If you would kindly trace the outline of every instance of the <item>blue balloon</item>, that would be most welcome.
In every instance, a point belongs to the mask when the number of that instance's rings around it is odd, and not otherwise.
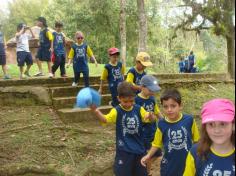
[[[95,104],[97,107],[101,105],[101,97],[99,93],[95,90],[91,88],[84,88],[80,90],[77,96],[76,101],[76,105],[74,106],[81,108],[88,108],[90,105]]]

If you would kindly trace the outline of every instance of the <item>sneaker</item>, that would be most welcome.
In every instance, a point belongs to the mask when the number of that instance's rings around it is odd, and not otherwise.
[[[77,87],[78,85],[78,83],[73,82],[72,85],[72,87]]]
[[[31,77],[31,76],[28,71],[25,71],[24,74],[26,77]]]
[[[49,73],[49,76],[47,77],[52,78],[54,77],[54,74],[53,73]]]
[[[5,80],[11,79],[12,78],[8,75],[6,75],[2,78]]]
[[[34,76],[36,77],[43,76],[45,75],[41,72],[36,73]]]
[[[23,73],[21,76],[20,74],[20,79],[25,79],[26,77],[25,73],[24,75]]]

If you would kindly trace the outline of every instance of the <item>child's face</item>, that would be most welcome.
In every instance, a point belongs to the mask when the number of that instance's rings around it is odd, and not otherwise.
[[[132,108],[135,102],[135,97],[131,96],[129,97],[118,97],[118,99],[120,103],[123,108],[128,109]]]
[[[83,42],[84,38],[85,37],[81,34],[77,34],[76,37],[77,43],[79,43],[79,44]]]
[[[146,87],[142,86],[142,94],[147,97],[154,96],[155,96],[155,92],[153,92]]]
[[[63,28],[64,27],[56,27],[55,29],[57,32],[61,32]]]
[[[36,26],[43,28],[41,27],[43,27],[43,23],[39,21],[36,21]]]
[[[234,125],[233,123],[219,122],[211,122],[206,124],[206,130],[212,142],[217,145],[230,144],[232,134],[234,129]]]
[[[117,54],[113,54],[115,55],[109,55],[110,61],[112,63],[117,63],[119,58],[119,55]]]
[[[173,99],[171,98],[167,100],[163,100],[162,104],[163,108],[163,111],[165,115],[168,119],[168,120],[173,121],[175,121],[179,119],[181,110],[182,110],[182,106],[177,102]]]
[[[146,69],[147,68],[140,63],[141,62],[136,62],[136,67],[138,71],[142,71]]]

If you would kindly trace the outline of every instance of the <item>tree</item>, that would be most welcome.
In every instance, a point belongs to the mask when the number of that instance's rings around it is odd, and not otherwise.
[[[144,0],[137,0],[138,11],[139,23],[139,45],[138,49],[139,53],[141,51],[146,51],[147,49],[147,19],[145,9],[145,5]]]
[[[121,58],[124,65],[126,65],[126,0],[120,0],[120,32],[121,48]]]
[[[235,33],[235,26],[233,20],[235,16],[235,0],[205,0],[201,3],[196,0],[183,0],[184,5],[180,7],[186,7],[185,19],[178,25],[177,24],[176,29],[181,29],[187,31],[197,31],[199,34],[201,30],[207,30],[211,29],[217,36],[222,36],[226,39],[227,43],[228,66],[228,71],[231,77],[231,78],[235,79],[235,37],[234,39]],[[188,10],[191,9],[191,13],[187,13]]]

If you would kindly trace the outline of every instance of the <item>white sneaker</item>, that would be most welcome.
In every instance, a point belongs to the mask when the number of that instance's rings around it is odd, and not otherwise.
[[[51,73],[49,73],[49,78],[53,78],[55,76]]]
[[[73,87],[77,87],[78,85],[78,83],[73,82],[72,85]]]

